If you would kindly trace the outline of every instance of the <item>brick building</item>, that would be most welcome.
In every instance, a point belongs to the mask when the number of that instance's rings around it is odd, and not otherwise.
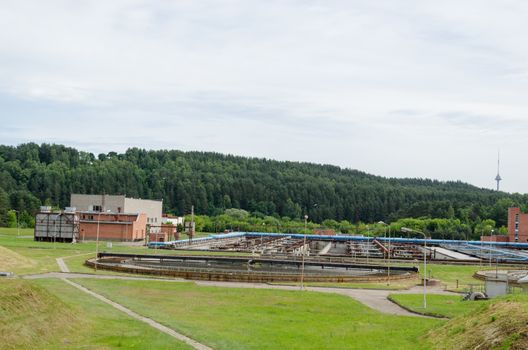
[[[115,213],[146,213],[146,222],[149,226],[158,227],[162,224],[162,201],[130,198],[123,195],[116,195],[98,194],[94,195],[84,194],[71,194],[70,206],[75,208],[79,211],[105,212],[109,211]],[[160,229],[153,229],[152,232],[156,232]]]
[[[489,236],[481,236],[481,241],[486,242],[502,242],[506,243],[511,241],[510,240],[509,236],[503,235],[493,235]]]
[[[522,213],[520,208],[516,207],[508,208],[508,236],[510,242],[520,242],[524,243],[528,242],[528,213]]]
[[[175,240],[179,240],[180,236],[176,226],[171,224],[163,224],[154,231],[149,232],[149,242],[165,242]],[[151,226],[150,229],[152,230],[156,228]]]
[[[136,214],[126,213],[97,212],[91,211],[83,211],[79,213],[79,239],[84,240],[96,240],[98,228],[99,230],[99,240],[129,241],[135,241],[144,240],[146,236],[146,226],[147,216],[143,213]]]

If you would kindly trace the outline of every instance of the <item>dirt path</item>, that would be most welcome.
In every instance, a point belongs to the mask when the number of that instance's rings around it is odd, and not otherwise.
[[[152,327],[177,339],[189,345],[195,349],[200,350],[212,350],[212,348],[200,343],[157,322],[151,319],[138,314],[122,305],[115,302],[78,284],[69,280],[65,278],[61,278],[61,280],[70,285],[86,293],[111,306],[125,313],[129,316],[135,319],[145,323]]]
[[[316,287],[306,287],[307,291],[338,294],[350,297],[363,304],[373,309],[383,313],[402,316],[425,317],[429,317],[407,311],[388,299],[389,294],[419,294],[423,292],[423,288],[419,285],[408,290],[399,291],[387,290],[354,289],[342,288]],[[193,282],[199,286],[211,286],[231,288],[249,288],[286,290],[299,291],[299,287],[295,286],[275,285],[260,283],[226,282],[208,281],[193,281],[182,279],[168,279],[141,277],[94,274],[72,273],[44,273],[46,274],[28,275],[23,277],[28,279],[47,278],[84,278],[107,279],[130,280],[150,280],[168,282]],[[428,287],[428,294],[458,295],[456,293],[448,292],[443,290],[438,287]]]

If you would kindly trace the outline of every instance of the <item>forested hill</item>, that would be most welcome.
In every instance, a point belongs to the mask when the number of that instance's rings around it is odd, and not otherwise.
[[[44,203],[63,207],[69,204],[70,193],[93,193],[124,194],[131,197],[157,199],[164,198],[164,210],[177,214],[189,213],[192,204],[198,214],[216,215],[228,208],[241,208],[258,214],[295,218],[300,218],[306,212],[315,223],[327,219],[372,222],[380,220],[393,220],[404,217],[433,217],[458,218],[463,221],[490,218],[500,225],[505,223],[506,208],[510,205],[528,203],[527,196],[499,193],[458,182],[442,182],[430,180],[385,178],[334,166],[240,157],[215,153],[171,151],[166,150],[150,151],[134,148],[129,149],[123,154],[112,152],[98,156],[60,145],[38,144],[29,143],[16,146],[0,146],[0,216],[9,208],[32,214]]]

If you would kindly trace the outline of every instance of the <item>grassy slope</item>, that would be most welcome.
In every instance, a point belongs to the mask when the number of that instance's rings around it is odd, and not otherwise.
[[[0,285],[0,349],[74,349],[78,348],[89,349],[113,349],[117,348],[148,349],[152,347],[168,349],[188,349],[188,347],[130,318],[116,310],[109,308],[104,304],[89,296],[85,296],[62,281],[54,280],[33,282],[16,279],[4,279]]]
[[[435,316],[452,318],[458,316],[464,315],[473,311],[481,306],[486,301],[462,301],[462,296],[452,295],[437,295],[431,294],[427,295],[427,308],[423,309],[423,294],[391,294],[389,298],[400,305],[415,312]]]
[[[73,331],[80,318],[74,312],[72,308],[66,306],[57,298],[43,289],[28,282],[16,279],[2,279],[0,285],[0,348],[5,349],[34,348],[59,348],[67,339],[69,333]]]
[[[0,349],[115,349],[119,348],[134,349],[191,349],[184,344],[135,320],[59,280],[48,280],[28,281],[16,279],[2,280],[0,287]]]
[[[199,287],[191,283],[175,283],[132,281],[105,281],[84,279],[77,282],[175,329],[208,344],[216,349],[374,349],[422,349],[427,347],[416,340],[423,334],[444,321],[411,317],[400,317],[381,314],[366,307],[350,298],[342,296],[308,292],[204,287]]]
[[[487,303],[483,303],[472,312],[460,317],[456,317],[441,327],[432,331],[426,336],[430,344],[437,349],[528,349],[528,296],[509,296],[493,300]]]

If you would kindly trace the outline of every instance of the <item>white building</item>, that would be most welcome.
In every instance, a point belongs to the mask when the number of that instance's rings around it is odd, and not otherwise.
[[[147,225],[160,226],[162,222],[162,200],[151,200],[128,198],[123,195],[105,195],[71,194],[70,206],[75,208],[79,211],[87,211],[104,212],[109,211],[115,213],[144,213],[147,217]]]

